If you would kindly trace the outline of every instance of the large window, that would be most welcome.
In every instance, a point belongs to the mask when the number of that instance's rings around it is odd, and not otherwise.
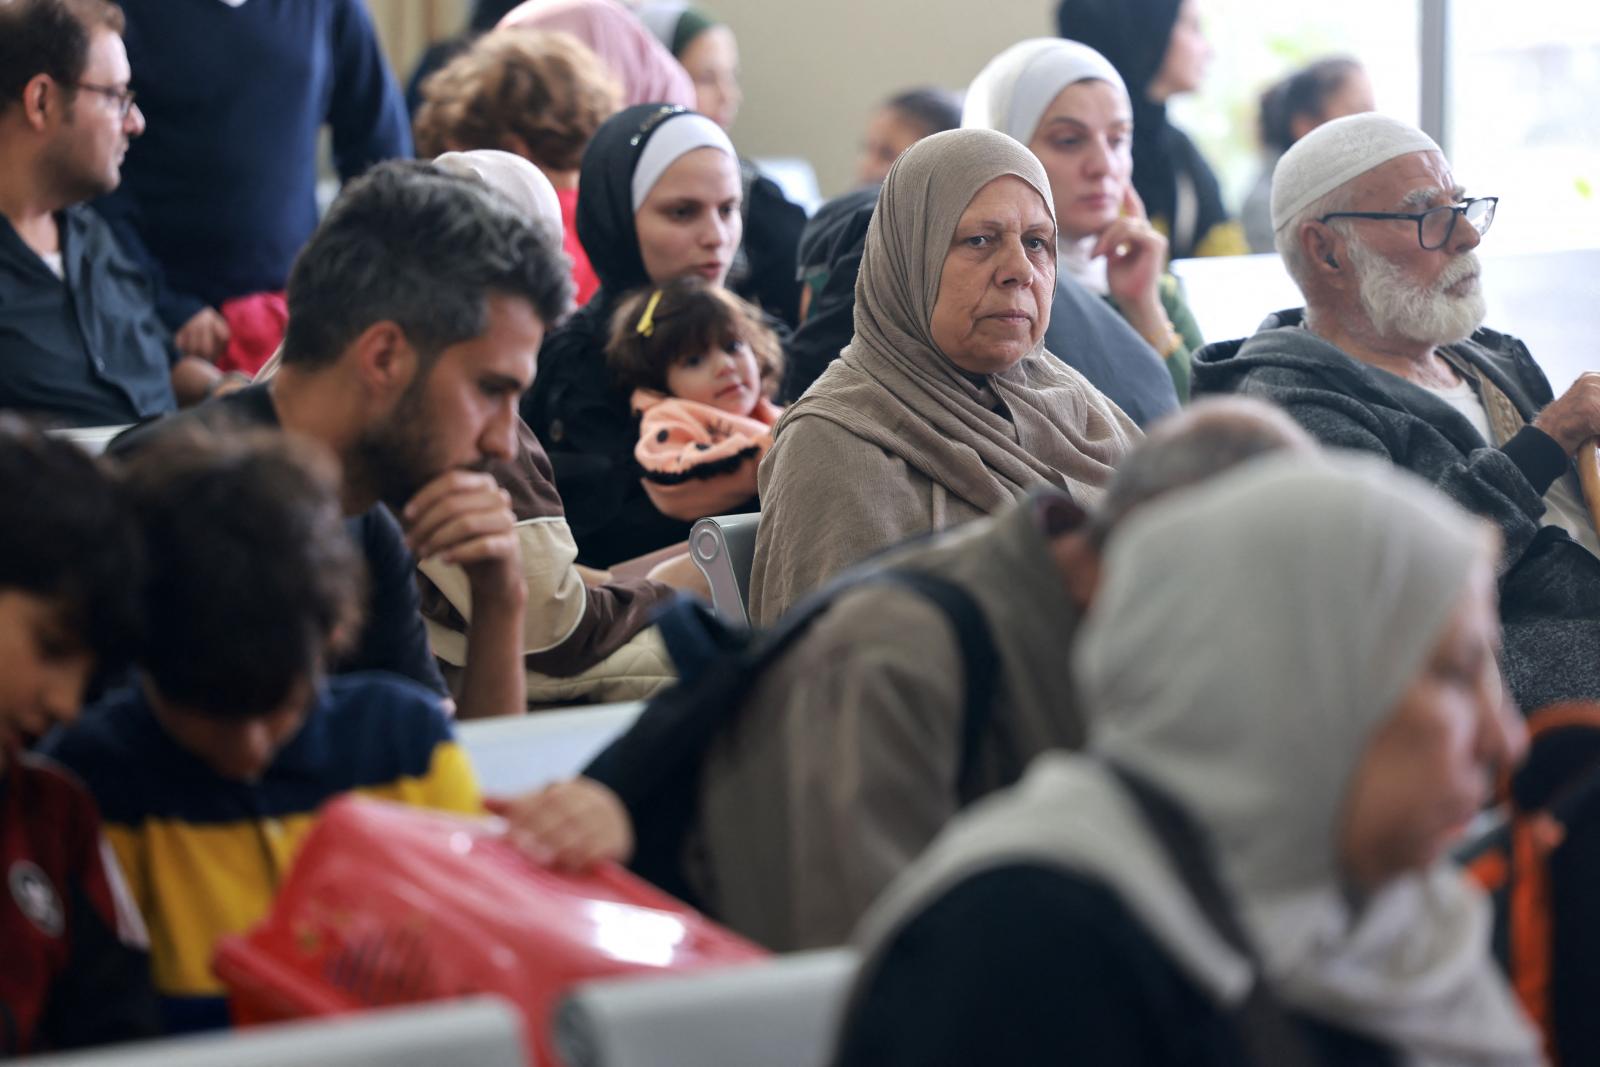
[[[1447,18],[1449,47],[1445,99],[1445,143],[1457,175],[1475,194],[1502,196],[1492,238],[1498,250],[1514,251],[1571,247],[1600,247],[1600,38],[1600,5],[1591,0],[1539,0],[1513,5],[1500,0],[1451,0]]]
[[[1230,205],[1236,209],[1263,166],[1257,135],[1258,103],[1262,91],[1285,75],[1314,60],[1336,54],[1358,58],[1369,71],[1380,110],[1411,122],[1418,121],[1420,92],[1419,58],[1419,12],[1417,0],[1340,0],[1336,3],[1312,3],[1294,0],[1199,0],[1206,31],[1214,52],[1207,83],[1200,93],[1174,100],[1170,110],[1173,121],[1192,136],[1215,168]]]
[[[1354,56],[1368,68],[1380,111],[1436,128],[1458,177],[1473,193],[1502,197],[1493,237],[1496,252],[1600,246],[1600,26],[1600,3],[1587,0],[1347,0],[1329,4],[1276,0],[1199,0],[1215,54],[1207,84],[1200,94],[1173,101],[1172,119],[1192,135],[1215,167],[1231,206],[1237,208],[1263,166],[1255,134],[1259,94],[1267,85],[1309,61],[1332,53]],[[1440,101],[1439,113],[1424,118],[1421,101],[1426,94]],[[1446,32],[1429,36],[1421,30],[1424,17],[1442,22]]]

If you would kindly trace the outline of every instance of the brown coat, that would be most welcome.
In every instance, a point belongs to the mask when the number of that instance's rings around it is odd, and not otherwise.
[[[867,906],[955,814],[963,705],[962,666],[954,634],[939,609],[901,587],[877,585],[843,596],[762,680],[737,725],[708,756],[703,787],[700,838],[692,844],[688,867],[717,914],[736,929],[781,952],[842,942]],[[1014,780],[1033,757],[1048,748],[1081,746],[1083,735],[1069,668],[1068,646],[1079,620],[1029,501],[944,536],[886,556],[883,564],[919,568],[959,583],[979,601],[1002,661],[982,758],[986,791]]]

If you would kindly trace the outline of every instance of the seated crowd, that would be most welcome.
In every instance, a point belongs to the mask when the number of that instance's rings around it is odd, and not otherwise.
[[[1286,129],[1269,182],[1271,239],[1305,301],[1243,339],[1203,341],[1168,258],[1242,250],[1206,162],[1166,115],[1167,99],[1198,87],[1206,55],[1193,0],[1061,0],[1059,38],[1020,41],[987,62],[959,105],[935,89],[896,95],[871,118],[859,187],[805,218],[729,135],[740,104],[734,29],[683,3],[477,2],[468,35],[431,50],[413,83],[416,146],[366,12],[355,0],[229,2],[182,26],[155,0],[0,0],[0,491],[12,509],[0,535],[0,1057],[229,1025],[217,946],[265,918],[321,808],[345,794],[500,819],[527,862],[573,873],[623,863],[775,953],[853,943],[861,953],[831,1046],[836,1064],[1008,1063],[1529,1065],[1600,1058],[1591,937],[1600,870],[1589,800],[1600,717],[1600,533],[1575,460],[1600,433],[1600,372],[1557,395],[1526,345],[1486,326],[1478,257],[1498,199],[1471,195],[1426,133],[1358,105],[1371,89],[1343,58],[1269,97]],[[629,729],[549,786],[486,797],[454,724],[574,704],[648,700]],[[711,667],[744,672],[710,698],[709,669],[663,632],[706,583],[685,553],[697,519],[758,512],[746,603],[757,632]],[[213,56],[177,91],[196,33],[258,44],[261,77],[228,77]],[[343,189],[318,222],[310,205],[316,132],[329,125]],[[1508,812],[1516,866],[1468,865]],[[84,427],[127,427],[97,459],[79,445]],[[242,145],[238,118],[284,111]]]

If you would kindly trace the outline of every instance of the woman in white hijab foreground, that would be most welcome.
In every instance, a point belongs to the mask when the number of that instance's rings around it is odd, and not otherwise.
[[[1521,1067],[1544,1063],[1539,1041],[1490,956],[1490,909],[1443,853],[1485,801],[1494,770],[1519,758],[1526,740],[1497,674],[1492,533],[1418,480],[1362,460],[1267,459],[1134,515],[1111,544],[1096,604],[1074,655],[1091,727],[1087,753],[1044,756],[1016,789],[987,801],[949,829],[870,912],[857,936],[867,951],[842,1038],[839,1064],[1011,1063],[1342,1065]]]

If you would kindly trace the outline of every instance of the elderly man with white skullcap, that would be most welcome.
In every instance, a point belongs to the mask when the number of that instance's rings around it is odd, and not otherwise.
[[[1195,356],[1194,393],[1242,393],[1276,401],[1325,445],[1375,452],[1430,480],[1465,506],[1495,523],[1502,532],[1501,590],[1506,675],[1519,702],[1529,711],[1562,700],[1600,700],[1600,539],[1585,506],[1571,458],[1582,443],[1600,433],[1600,374],[1586,373],[1559,399],[1521,341],[1480,326],[1485,311],[1475,250],[1494,219],[1497,198],[1468,196],[1439,148],[1425,133],[1392,118],[1367,113],[1331,121],[1299,141],[1278,163],[1271,193],[1276,246],[1305,299],[1304,311],[1279,312],[1251,338],[1208,346]]]

